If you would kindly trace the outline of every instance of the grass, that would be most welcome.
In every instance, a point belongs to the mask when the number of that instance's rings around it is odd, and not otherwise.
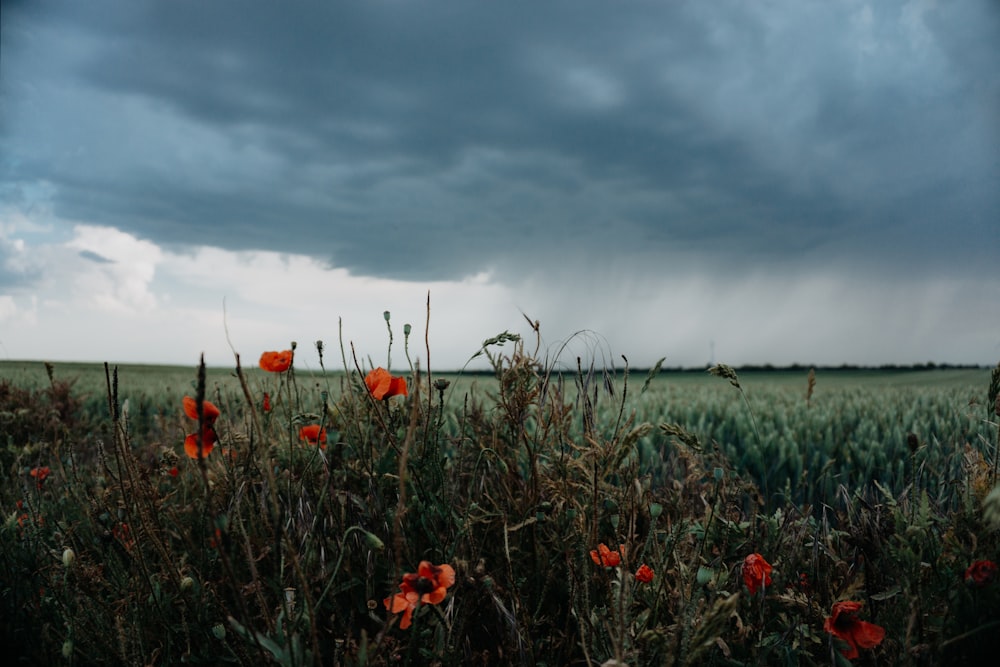
[[[1000,371],[927,371],[916,374],[817,371],[809,399],[807,374],[741,373],[720,365],[713,375],[667,372],[648,377],[540,356],[538,341],[503,332],[480,347],[491,375],[432,374],[414,365],[404,370],[409,395],[374,400],[363,379],[373,364],[342,348],[340,370],[265,372],[236,363],[232,369],[129,367],[30,366],[0,382],[4,517],[0,538],[0,606],[5,647],[24,664],[653,665],[843,665],[845,645],[823,628],[836,601],[863,601],[859,617],[886,629],[879,645],[861,649],[854,664],[906,665],[977,664],[996,652],[1000,586],[988,568],[966,576],[971,564],[1000,557],[996,397]],[[180,407],[182,396],[203,397],[220,408],[215,449],[200,461],[184,456],[184,436],[205,429]],[[743,578],[743,559],[756,552],[773,566],[770,584],[752,594]],[[408,590],[433,596],[414,607],[409,628],[383,601]],[[328,435],[325,448],[299,440],[301,426],[318,425]],[[595,552],[602,543],[616,554],[613,565]],[[651,582],[635,579],[641,564],[654,572]]]

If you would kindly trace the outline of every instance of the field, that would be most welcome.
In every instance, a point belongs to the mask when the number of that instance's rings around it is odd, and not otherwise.
[[[0,461],[4,473],[0,601],[5,647],[25,664],[686,665],[978,664],[999,649],[1000,589],[995,562],[1000,558],[996,404],[1000,369],[737,371],[722,364],[706,371],[600,369],[583,361],[563,367],[536,358],[533,342],[505,333],[483,344],[490,373],[436,374],[412,366],[381,375],[337,353],[336,370],[273,367],[220,368],[0,362]]]

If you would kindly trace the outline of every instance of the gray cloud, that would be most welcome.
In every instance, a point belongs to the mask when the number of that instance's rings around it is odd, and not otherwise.
[[[923,3],[792,3],[771,9],[740,3],[313,3],[307,9],[263,2],[79,3],[25,4],[4,12],[2,104],[13,111],[0,127],[0,179],[8,184],[50,182],[53,212],[60,218],[110,224],[166,245],[200,244],[309,253],[358,273],[415,279],[458,277],[491,268],[503,276],[534,271],[566,256],[658,271],[706,257],[731,270],[757,265],[784,267],[818,262],[874,271],[983,272],[1000,252],[1000,171],[996,122],[1000,101],[998,10],[987,1],[924,7]]]

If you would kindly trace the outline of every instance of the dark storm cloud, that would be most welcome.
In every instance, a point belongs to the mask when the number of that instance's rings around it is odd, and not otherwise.
[[[291,5],[264,2],[40,3],[4,11],[2,98],[16,112],[0,126],[3,181],[51,183],[53,211],[62,218],[116,226],[167,245],[199,244],[310,253],[360,273],[417,279],[456,277],[486,269],[511,270],[561,257],[605,258],[621,249],[638,264],[690,253],[750,263],[825,261],[956,270],[954,256],[969,270],[1000,251],[996,113],[1000,103],[998,10],[988,2],[953,3],[920,11],[921,3],[789,3],[772,11],[742,3],[609,3],[328,2]]]

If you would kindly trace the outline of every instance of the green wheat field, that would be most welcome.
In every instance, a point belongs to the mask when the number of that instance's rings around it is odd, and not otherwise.
[[[293,357],[257,361],[265,350],[249,351],[226,367],[178,367],[28,362],[0,362],[0,508],[0,631],[6,656],[19,664],[206,665],[909,665],[987,664],[1000,650],[1000,489],[997,485],[999,368],[746,370],[720,365],[701,370],[607,368],[584,358],[552,358],[539,341],[506,332],[469,348],[488,372],[440,373],[408,362],[388,368],[385,340],[363,350],[298,346]]]

